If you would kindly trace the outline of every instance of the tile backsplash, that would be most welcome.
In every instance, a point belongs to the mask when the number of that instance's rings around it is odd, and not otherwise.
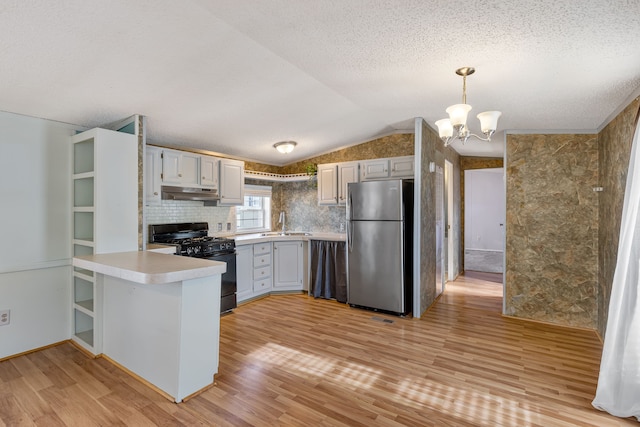
[[[235,207],[218,207],[204,206],[204,202],[198,201],[183,201],[163,200],[159,206],[146,206],[146,225],[155,224],[191,222],[209,222],[209,234],[212,236],[224,236],[236,233],[236,222]],[[218,224],[222,224],[222,231],[218,231]],[[227,230],[227,224],[230,224],[230,230]]]

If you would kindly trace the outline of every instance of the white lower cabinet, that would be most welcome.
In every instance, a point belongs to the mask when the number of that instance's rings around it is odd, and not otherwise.
[[[303,283],[304,275],[304,254],[302,241],[279,241],[273,243],[274,265],[274,274],[273,291],[293,291],[297,290],[301,291],[305,288]]]
[[[242,302],[271,292],[272,288],[272,246],[271,242],[265,242],[251,245],[236,246],[237,258],[237,301]]]
[[[253,246],[251,245],[236,246],[236,268],[237,290],[236,296],[238,302],[251,298],[253,293]]]

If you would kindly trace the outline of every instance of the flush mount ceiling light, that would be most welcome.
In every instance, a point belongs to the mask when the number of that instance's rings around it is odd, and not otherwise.
[[[297,144],[295,141],[283,141],[276,143],[272,146],[275,148],[281,153],[286,154],[292,152],[294,148]]]
[[[501,111],[488,111],[478,114],[477,117],[480,120],[481,130],[485,137],[485,139],[475,134],[470,133],[466,124],[468,112],[473,108],[466,103],[466,77],[474,73],[475,69],[472,67],[464,67],[456,70],[456,74],[463,77],[463,91],[462,104],[455,104],[445,110],[449,114],[449,118],[436,121],[435,123],[438,128],[440,138],[443,140],[445,146],[450,145],[453,140],[458,138],[464,144],[471,136],[483,141],[491,141],[490,137],[496,132],[498,119],[501,115]],[[456,132],[455,137],[453,134],[454,128]]]

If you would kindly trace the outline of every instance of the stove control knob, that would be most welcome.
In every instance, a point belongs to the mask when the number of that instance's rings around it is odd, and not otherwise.
[[[186,254],[187,252],[187,256],[191,256],[193,252],[193,248],[191,247],[187,247]]]
[[[201,251],[201,247],[197,246],[193,248],[193,253],[195,254],[199,254]]]

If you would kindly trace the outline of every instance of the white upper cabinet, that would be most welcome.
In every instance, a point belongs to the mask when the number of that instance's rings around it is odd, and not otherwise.
[[[163,170],[162,179],[163,184],[183,186],[200,186],[199,176],[200,160],[200,155],[193,153],[185,152],[177,150],[164,149],[162,156],[163,157],[162,166]]]
[[[414,178],[414,156],[397,157],[336,163],[318,165],[317,173],[318,191],[318,205],[345,205],[347,201],[347,191],[349,183],[371,180],[381,180],[395,178]]]
[[[145,151],[144,178],[146,204],[149,205],[159,204],[161,200],[162,168],[162,160],[161,156],[162,152],[162,148],[151,146],[146,146]]]
[[[338,205],[345,205],[347,197],[347,185],[350,183],[355,183],[359,182],[359,162],[347,162],[343,163],[338,163]]]
[[[360,162],[360,181],[387,179],[390,178],[414,178],[414,156],[405,156],[399,157],[369,160]]]
[[[160,200],[160,187],[164,185],[186,187],[218,189],[220,197],[219,205],[224,206],[242,205],[244,201],[244,162],[230,159],[223,159],[216,157],[177,150],[157,147],[147,147],[145,177],[147,188],[147,204],[155,203],[156,198]],[[156,171],[157,152],[161,152],[161,159],[158,163],[157,168],[162,170],[159,179]],[[159,184],[154,183],[157,177]]]
[[[403,157],[396,157],[390,159],[390,177],[397,178],[414,178],[415,167],[414,156],[405,156]]]
[[[244,205],[244,162],[230,159],[221,159],[219,165],[220,175],[219,186],[220,201],[219,206],[225,206]]]
[[[324,164],[318,165],[317,174],[318,200],[318,205],[336,205],[338,202],[338,165],[334,163],[330,164]]]
[[[200,183],[202,187],[218,189],[219,171],[219,167],[220,159],[215,157],[209,156],[201,156],[200,161],[201,180]]]
[[[389,175],[389,159],[375,159],[361,162],[361,181],[376,179],[387,178]]]

